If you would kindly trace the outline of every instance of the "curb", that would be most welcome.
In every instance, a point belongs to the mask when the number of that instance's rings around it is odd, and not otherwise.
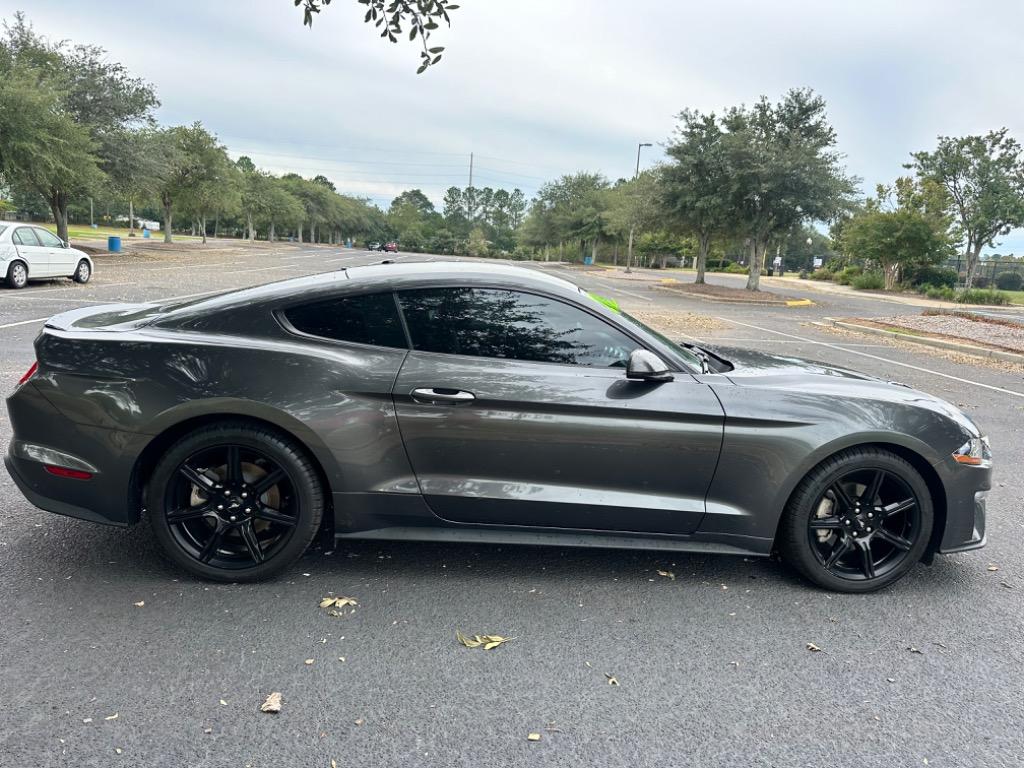
[[[905,333],[845,322],[832,318],[825,317],[823,322],[815,324],[838,327],[863,333],[889,337],[925,346],[959,352],[976,356],[989,358],[1012,363],[1024,364],[1024,354],[1003,351],[940,339],[936,339]]]
[[[788,307],[797,307],[812,306],[813,302],[806,299],[801,300],[771,301],[752,301],[719,297],[703,296],[699,294],[691,293],[659,285],[650,285],[651,290],[667,293],[684,298],[714,303],[724,303],[753,306]]]

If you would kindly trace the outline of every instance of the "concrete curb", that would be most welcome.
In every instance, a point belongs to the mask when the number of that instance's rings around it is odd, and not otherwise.
[[[666,286],[654,285],[650,285],[651,290],[658,291],[689,299],[697,300],[712,303],[724,303],[753,306],[767,306],[784,308],[789,306],[788,302],[783,300],[777,301],[754,301],[740,300],[720,297],[702,296],[703,295],[677,290]],[[793,306],[810,306],[810,304],[806,304],[801,303]]]
[[[959,352],[976,356],[1020,364],[1024,364],[1024,354],[1009,352],[941,339],[936,339],[902,332],[876,328],[826,317],[823,322],[814,324],[837,327],[869,334],[889,337],[925,346]]]

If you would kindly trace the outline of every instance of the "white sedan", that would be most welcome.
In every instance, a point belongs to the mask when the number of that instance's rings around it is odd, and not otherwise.
[[[93,272],[93,262],[87,254],[71,247],[49,231],[41,227],[11,222],[0,224],[0,277],[5,278],[7,285],[13,288],[23,288],[29,280],[68,277],[79,283],[87,283]]]

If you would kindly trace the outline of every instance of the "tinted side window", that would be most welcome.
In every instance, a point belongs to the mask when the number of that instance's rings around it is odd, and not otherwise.
[[[40,242],[40,244],[46,247],[62,247],[63,243],[57,236],[46,230],[36,228],[32,230]]]
[[[30,228],[23,227],[16,229],[12,236],[12,240],[16,245],[34,246],[38,246],[39,244],[33,232]]]
[[[380,346],[406,348],[407,343],[392,293],[385,293],[338,298],[290,308],[284,313],[288,320],[297,330],[312,335],[337,340]]]
[[[406,290],[398,294],[415,349],[431,352],[601,367],[626,366],[629,355],[638,345],[614,327],[576,307],[544,297],[509,290],[464,288]]]

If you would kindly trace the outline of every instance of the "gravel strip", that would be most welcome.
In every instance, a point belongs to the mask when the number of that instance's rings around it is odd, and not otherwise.
[[[979,343],[1024,353],[1024,327],[985,322],[955,315],[920,315],[871,318],[873,322],[930,334],[936,334],[961,340],[968,343]]]

